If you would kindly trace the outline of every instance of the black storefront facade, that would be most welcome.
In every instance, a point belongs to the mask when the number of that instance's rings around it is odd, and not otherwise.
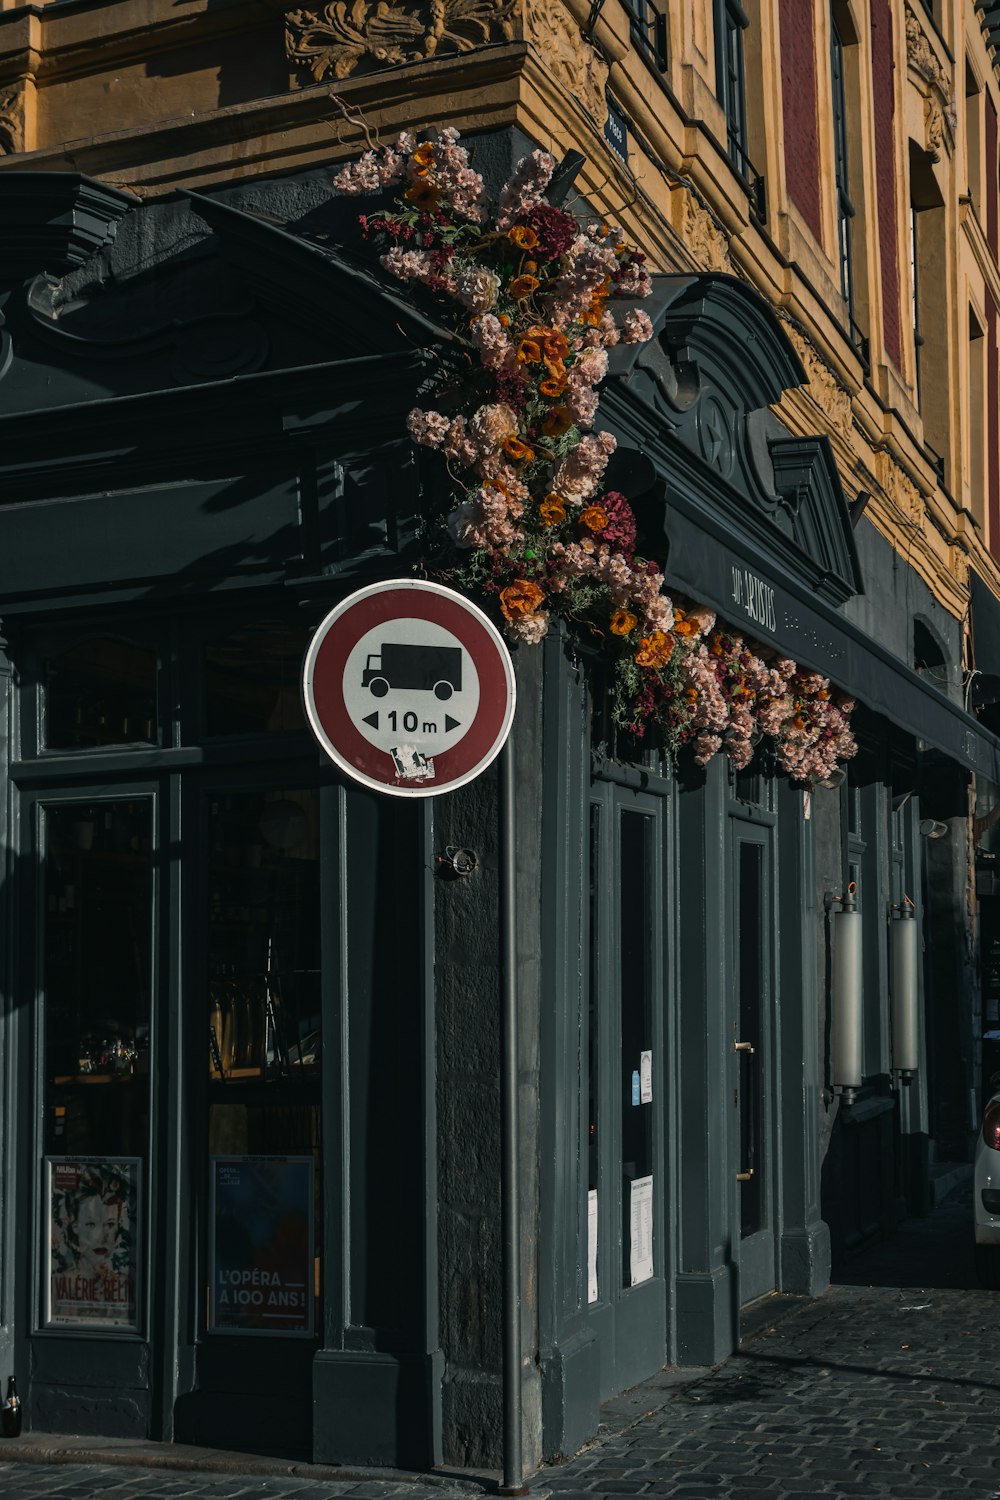
[[[17,1372],[32,1427],[246,1446],[353,1463],[496,1462],[501,1433],[497,911],[500,850],[494,774],[431,802],[401,803],[353,786],[319,755],[304,726],[297,684],[309,636],[330,607],[360,583],[410,573],[435,475],[405,439],[405,415],[458,345],[432,318],[331,247],[343,223],[318,175],[232,193],[146,206],[83,178],[6,173],[0,217],[0,595],[5,632],[5,694],[2,1363]],[[668,555],[668,581],[859,696],[862,754],[845,787],[804,793],[764,764],[673,768],[618,742],[607,721],[598,668],[559,634],[515,654],[521,1149],[523,1426],[528,1463],[575,1450],[596,1428],[599,1403],[671,1361],[714,1362],[736,1346],[741,1308],[774,1289],[817,1295],[840,1252],[920,1201],[930,1137],[926,1068],[905,1089],[892,1070],[887,965],[890,907],[910,895],[923,931],[921,804],[936,755],[958,800],[972,772],[1000,782],[996,742],[906,661],[851,621],[867,577],[828,444],[784,429],[769,410],[804,374],[774,315],[731,277],[658,277],[654,343],[612,366],[601,421],[620,438],[616,478]],[[307,1163],[309,1240],[301,1317],[227,1323],[212,1289],[223,1165]],[[61,1300],[50,1275],[57,1217],[57,1165],[137,1162],[129,1234],[136,1274],[125,1321],[103,1329]],[[830,902],[855,881],[865,916],[865,1085],[846,1107],[829,1072]],[[453,849],[476,852],[474,875],[456,873]]]

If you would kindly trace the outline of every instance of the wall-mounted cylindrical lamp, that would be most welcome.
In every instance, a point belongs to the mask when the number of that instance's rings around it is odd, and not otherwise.
[[[918,926],[913,905],[907,897],[896,909],[897,914],[890,924],[891,968],[892,1068],[907,1085],[919,1066]]]
[[[850,1104],[862,1082],[863,1051],[862,980],[862,919],[855,900],[856,888],[852,882],[844,896],[834,899],[840,901],[841,909],[831,917],[832,970],[830,1071],[833,1087],[842,1093],[845,1103]]]

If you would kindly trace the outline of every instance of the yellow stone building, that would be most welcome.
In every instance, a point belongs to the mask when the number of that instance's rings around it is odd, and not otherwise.
[[[21,1365],[28,1426],[258,1447],[342,1463],[496,1464],[504,1446],[498,1107],[499,873],[516,852],[521,1038],[519,1403],[526,1466],[576,1450],[597,1428],[599,1404],[671,1362],[714,1364],[738,1345],[742,1316],[774,1291],[818,1296],[851,1253],[967,1175],[983,1092],[1000,1060],[1000,887],[994,874],[1000,757],[1000,4],[958,0],[0,0],[0,620],[0,739],[3,743],[0,1075],[17,1083],[0,1102],[0,1363]],[[672,767],[610,729],[599,669],[553,630],[535,653],[517,649],[517,851],[504,845],[493,775],[425,807],[371,796],[318,760],[299,702],[309,632],[350,588],[418,565],[421,507],[437,485],[406,438],[406,416],[456,337],[365,262],[333,174],[369,147],[454,126],[495,186],[533,146],[557,159],[568,204],[622,225],[656,274],[649,348],[615,351],[600,414],[618,433],[621,482],[667,550],[666,582],[856,698],[859,753],[847,774],[802,787],[765,764]],[[307,1265],[275,1339],[218,1291],[237,1286],[248,1301],[274,1284],[224,1216],[249,1181],[261,1200],[299,1191]],[[70,1263],[81,1182],[96,1168],[127,1238],[116,1306],[93,1311]],[[226,1232],[246,1258],[213,1281]]]

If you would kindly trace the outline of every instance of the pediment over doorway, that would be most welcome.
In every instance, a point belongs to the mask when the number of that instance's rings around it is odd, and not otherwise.
[[[634,443],[655,464],[663,480],[665,504],[669,507],[671,485],[678,482],[678,460],[701,505],[766,556],[772,556],[816,593],[837,605],[864,590],[848,507],[828,440],[822,435],[800,437],[787,430],[773,410],[785,391],[804,384],[807,377],[797,354],[771,309],[752,289],[732,276],[714,275],[654,276],[653,296],[647,304],[655,335],[646,345],[619,345],[610,355],[609,406],[627,444]]]

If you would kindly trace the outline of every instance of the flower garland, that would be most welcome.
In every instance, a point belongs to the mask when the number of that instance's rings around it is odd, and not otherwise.
[[[381,152],[369,151],[334,177],[335,188],[350,195],[396,192],[395,209],[358,217],[363,233],[379,245],[381,266],[404,283],[419,285],[451,301],[465,319],[477,363],[459,389],[444,383],[438,397],[444,411],[414,408],[407,421],[412,440],[441,454],[456,489],[443,538],[458,559],[449,575],[496,598],[509,638],[530,645],[544,638],[553,612],[602,640],[612,663],[614,721],[638,738],[654,723],[671,753],[689,742],[700,766],[721,750],[740,768],[748,764],[762,735],[773,741],[779,766],[798,782],[820,781],[857,749],[848,725],[853,702],[832,690],[827,680],[750,644],[703,606],[675,603],[665,593],[662,567],[637,553],[637,522],[626,497],[600,483],[617,440],[593,428],[611,346],[647,341],[654,331],[647,313],[635,306],[619,322],[607,305],[609,299],[642,301],[652,290],[643,255],[628,245],[618,225],[585,223],[545,200],[555,160],[537,149],[523,159],[502,190],[492,221],[482,178],[471,166],[456,129],[419,143],[408,132]]]

